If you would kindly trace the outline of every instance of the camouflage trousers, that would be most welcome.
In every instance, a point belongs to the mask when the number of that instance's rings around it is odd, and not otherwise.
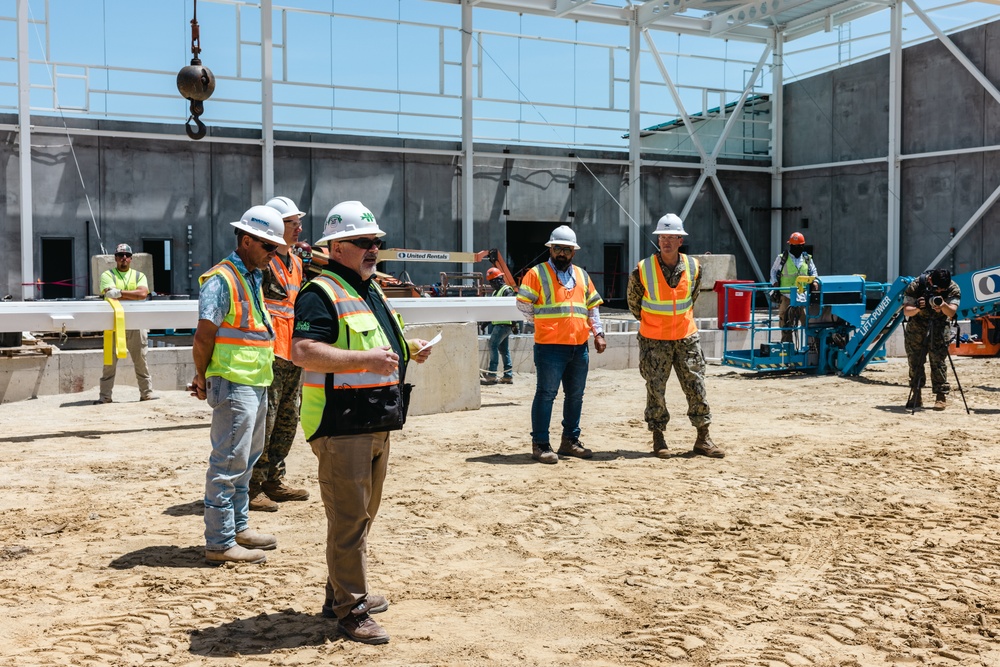
[[[947,378],[947,363],[949,330],[947,321],[929,317],[913,317],[905,324],[904,335],[904,345],[908,361],[911,387],[920,388],[926,386],[925,361],[929,354],[930,361],[932,392],[946,394],[951,390]]]
[[[700,336],[696,333],[684,339],[673,341],[649,339],[638,335],[640,357],[639,362],[640,373],[646,382],[647,395],[644,417],[650,430],[664,430],[670,419],[665,400],[666,384],[672,370],[675,370],[688,404],[687,416],[694,427],[708,426],[711,422],[711,410],[706,400],[705,375],[706,364],[700,344]]]
[[[276,356],[273,365],[273,380],[267,391],[268,401],[264,449],[253,470],[251,481],[251,485],[259,485],[267,481],[278,481],[285,476],[285,461],[296,435],[299,419],[302,369],[289,361]]]

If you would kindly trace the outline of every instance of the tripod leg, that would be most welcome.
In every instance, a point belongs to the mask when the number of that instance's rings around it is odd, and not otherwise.
[[[963,399],[963,403],[965,407],[967,414],[972,414],[967,403],[963,388],[962,387],[952,358],[949,350],[947,354],[947,357],[950,363],[960,394]]]

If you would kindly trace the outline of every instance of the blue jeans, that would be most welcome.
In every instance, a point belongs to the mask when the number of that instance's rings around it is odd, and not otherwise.
[[[489,349],[490,353],[489,362],[489,376],[495,377],[498,369],[500,355],[503,359],[503,376],[509,378],[513,378],[513,367],[512,360],[509,348],[509,337],[512,331],[512,326],[508,324],[493,324],[489,342]]]
[[[549,444],[549,432],[553,403],[561,382],[564,392],[562,435],[571,440],[579,439],[583,398],[589,366],[589,355],[588,342],[578,345],[534,344],[534,355],[537,383],[531,411],[532,431],[532,443]]]
[[[267,408],[267,388],[233,383],[221,377],[214,376],[207,379],[207,401],[213,411],[210,435],[212,448],[206,482],[204,519],[206,551],[224,551],[235,545],[235,534],[248,528],[248,514],[249,506],[248,487],[255,463],[263,451]]]

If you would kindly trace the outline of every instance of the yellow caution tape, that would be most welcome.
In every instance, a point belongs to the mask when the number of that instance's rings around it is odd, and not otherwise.
[[[112,353],[120,359],[127,357],[127,351],[125,335],[125,322],[124,311],[120,303],[117,299],[105,299],[111,306],[114,312],[114,329],[105,331],[104,334],[104,343],[103,347],[104,355],[103,361],[105,365],[111,365],[113,361]]]

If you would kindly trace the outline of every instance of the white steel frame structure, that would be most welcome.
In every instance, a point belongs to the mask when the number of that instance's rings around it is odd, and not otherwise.
[[[368,146],[364,149],[447,155],[457,158],[462,166],[461,189],[462,251],[471,252],[478,246],[473,237],[473,166],[476,156],[554,160],[553,156],[477,151],[473,103],[482,98],[476,92],[476,76],[482,76],[482,54],[477,55],[474,14],[481,9],[621,26],[628,31],[628,159],[605,159],[592,161],[628,166],[629,191],[623,213],[630,218],[627,261],[634,266],[641,254],[641,169],[653,164],[701,171],[680,215],[687,215],[705,183],[709,181],[759,280],[765,279],[726,195],[720,170],[762,171],[771,174],[770,254],[777,254],[781,246],[782,173],[850,165],[846,162],[785,167],[782,163],[782,92],[786,43],[823,31],[828,32],[874,12],[891,11],[889,141],[885,158],[862,160],[866,164],[886,162],[889,187],[887,218],[887,276],[890,280],[899,274],[900,254],[900,163],[905,160],[982,151],[999,151],[1000,146],[940,151],[932,154],[902,155],[900,149],[902,20],[905,3],[998,103],[1000,92],[949,39],[915,0],[761,0],[744,2],[727,0],[420,0],[461,6],[461,62],[448,62],[442,47],[441,66],[459,64],[461,73],[460,150]],[[759,44],[762,51],[716,146],[705,146],[695,132],[690,115],[656,44],[656,37],[667,33]],[[17,124],[0,127],[18,133],[20,145],[21,257],[22,299],[33,299],[31,143],[32,132],[101,135],[101,131],[31,126],[31,93],[29,45],[29,0],[17,0]],[[640,142],[641,60],[644,39],[697,152],[698,163],[644,159]],[[269,0],[254,3],[235,0],[204,0],[238,6],[256,4],[261,16],[260,140],[208,136],[202,141],[254,144],[262,148],[264,198],[274,194],[274,151],[276,146],[306,146],[319,149],[359,148],[340,144],[275,140],[274,11],[286,11]],[[719,152],[755,85],[767,70],[771,80],[772,137],[770,165],[762,166],[719,164]],[[989,196],[930,265],[935,265],[953,249],[1000,197],[1000,187]],[[182,134],[131,133],[138,138],[189,140]],[[285,48],[288,37],[282,22],[279,47]],[[569,162],[581,159],[570,155],[563,159]],[[121,138],[124,132],[103,133]]]

